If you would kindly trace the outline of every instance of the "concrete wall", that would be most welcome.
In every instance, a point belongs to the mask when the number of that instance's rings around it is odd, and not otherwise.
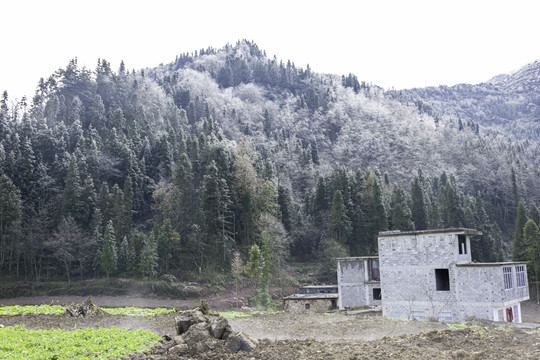
[[[338,281],[338,291],[339,295],[338,306],[340,310],[355,308],[370,305],[381,305],[381,300],[373,300],[373,288],[380,288],[380,282],[372,281],[367,281],[368,276],[367,263],[373,259],[361,258],[338,259],[338,267],[337,271]]]

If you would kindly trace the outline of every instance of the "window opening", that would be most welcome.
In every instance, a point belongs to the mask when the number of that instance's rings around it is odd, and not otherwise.
[[[517,287],[525,287],[526,285],[525,268],[526,267],[522,265],[520,266],[516,266],[516,277]]]
[[[463,235],[458,235],[458,239],[459,253],[460,255],[465,254],[467,254],[467,246],[466,237]]]
[[[450,289],[449,273],[449,269],[435,269],[436,285],[436,290],[439,291],[449,291]]]
[[[369,259],[368,262],[368,272],[369,280],[372,281],[380,281],[379,261],[380,260],[374,259]]]
[[[513,288],[512,273],[512,267],[503,267],[504,287],[506,290],[511,289]]]
[[[307,303],[305,305],[305,310],[309,310],[310,309],[310,305],[311,304]]]
[[[376,300],[380,300],[382,299],[381,290],[380,288],[373,288],[373,299]]]

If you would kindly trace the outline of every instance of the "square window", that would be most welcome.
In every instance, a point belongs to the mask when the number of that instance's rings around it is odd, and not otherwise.
[[[450,289],[449,273],[449,269],[435,269],[436,285],[436,290],[439,291],[449,291]]]
[[[517,287],[525,287],[526,285],[526,281],[525,266],[521,265],[522,266],[516,266],[516,279]]]
[[[382,298],[381,293],[381,289],[379,288],[373,288],[373,300],[381,300]]]

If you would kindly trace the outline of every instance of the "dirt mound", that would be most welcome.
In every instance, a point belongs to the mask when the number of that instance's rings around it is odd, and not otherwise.
[[[66,315],[77,318],[80,317],[94,316],[103,315],[107,313],[96,305],[94,303],[90,295],[83,303],[77,304],[72,304],[66,307]]]

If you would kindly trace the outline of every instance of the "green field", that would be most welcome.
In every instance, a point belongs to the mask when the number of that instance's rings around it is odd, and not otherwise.
[[[147,350],[159,339],[159,335],[146,330],[125,330],[117,328],[102,328],[98,329],[90,328],[69,331],[57,329],[43,330],[28,330],[19,326],[0,328],[0,359],[26,359],[30,360],[39,359],[85,358],[106,359],[117,358],[130,353]]]

